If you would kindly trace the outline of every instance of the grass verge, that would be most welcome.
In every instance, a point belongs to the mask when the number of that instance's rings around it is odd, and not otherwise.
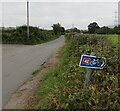
[[[60,62],[60,63],[54,67],[54,69],[48,72],[45,76],[42,81],[43,81],[42,83],[40,82],[39,88],[38,88],[36,93],[35,91],[34,99],[33,97],[31,101],[31,99],[27,102],[29,103],[27,107],[27,109],[39,109],[41,106],[42,108],[45,107],[41,105],[44,104],[44,102],[47,102],[47,99],[45,99],[50,92],[51,94],[54,88],[55,90],[55,85],[60,82],[62,82],[60,78],[56,77],[60,74],[58,73],[63,73],[65,69],[63,71],[62,68],[65,64],[69,62],[69,60],[65,60],[66,57],[68,56],[66,52],[68,50],[68,46],[66,45],[64,46],[63,46],[59,52],[58,53],[57,59],[58,58]],[[41,71],[39,70],[37,70],[33,72],[33,75],[39,74],[37,73]],[[38,105],[41,104],[40,106]]]

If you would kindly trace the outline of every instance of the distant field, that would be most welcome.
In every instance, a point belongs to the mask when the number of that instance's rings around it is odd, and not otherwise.
[[[118,44],[118,39],[119,35],[107,35],[109,40],[115,44]]]

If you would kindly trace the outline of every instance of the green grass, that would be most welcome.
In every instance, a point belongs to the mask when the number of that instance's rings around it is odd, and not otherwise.
[[[108,40],[109,40],[114,44],[118,44],[119,40],[119,35],[106,35],[108,36]]]

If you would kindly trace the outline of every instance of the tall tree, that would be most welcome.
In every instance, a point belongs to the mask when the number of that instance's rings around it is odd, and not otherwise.
[[[57,24],[53,24],[52,29],[53,27],[53,30],[56,35],[60,33],[61,31],[61,26],[58,22]]]
[[[99,29],[100,28],[96,22],[92,22],[94,23],[90,23],[88,26],[88,30],[90,34],[92,34],[96,33],[96,29]]]
[[[63,27],[61,27],[61,32],[65,32],[65,28]]]

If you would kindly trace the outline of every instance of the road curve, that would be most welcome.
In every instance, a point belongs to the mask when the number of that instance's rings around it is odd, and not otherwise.
[[[37,45],[3,45],[2,50],[3,51],[2,56],[2,91],[2,100],[3,108],[5,105],[9,100],[12,95],[18,88],[20,86],[30,77],[31,77],[32,72],[36,70],[42,64],[46,61],[56,52],[58,48],[64,44],[64,36],[61,36],[61,37],[55,40],[50,42]]]

